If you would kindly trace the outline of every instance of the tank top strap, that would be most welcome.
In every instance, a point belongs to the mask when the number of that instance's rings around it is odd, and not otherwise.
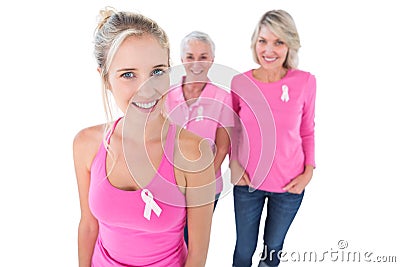
[[[123,117],[121,117],[117,119],[113,124],[111,128],[108,132],[106,138],[107,144],[109,144],[112,133],[113,134],[118,123],[122,118]]]
[[[170,123],[168,127],[168,130],[163,150],[163,158],[159,168],[158,169],[156,177],[152,181],[147,187],[153,194],[155,199],[172,206],[184,207],[186,204],[186,200],[184,195],[180,191],[176,181],[175,173],[174,158],[174,154],[176,131],[176,124]]]
[[[165,143],[165,156],[172,162],[173,162],[175,142],[176,129],[176,125],[172,123],[170,123]]]

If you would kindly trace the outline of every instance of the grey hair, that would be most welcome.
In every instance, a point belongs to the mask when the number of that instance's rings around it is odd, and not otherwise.
[[[189,42],[193,40],[197,40],[202,42],[205,43],[210,46],[213,59],[215,56],[215,45],[213,41],[209,35],[203,32],[199,31],[193,31],[187,35],[182,39],[181,44],[181,58],[183,58],[185,54],[185,50]]]
[[[253,33],[251,40],[251,48],[253,56],[254,61],[258,64],[260,64],[256,51],[256,44],[259,36],[260,30],[262,26],[266,27],[282,40],[288,47],[288,54],[283,66],[288,69],[296,69],[298,65],[298,51],[301,46],[300,44],[300,40],[295,23],[293,19],[289,13],[283,10],[272,10],[267,12],[262,16],[257,25]]]

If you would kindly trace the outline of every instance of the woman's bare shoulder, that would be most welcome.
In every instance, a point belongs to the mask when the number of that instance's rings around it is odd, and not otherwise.
[[[78,146],[79,147],[84,146],[86,147],[95,144],[99,145],[100,143],[103,139],[105,128],[105,124],[101,124],[99,125],[91,126],[83,129],[78,132],[75,136],[74,141],[74,146]]]
[[[211,147],[208,140],[197,135],[185,129],[177,127],[177,142],[178,150],[174,150],[179,151],[178,156],[175,160],[178,160],[178,165],[183,166],[189,171],[193,172],[200,171],[208,166],[213,160],[213,156],[212,152]]]
[[[85,166],[85,168],[89,169],[96,154],[99,148],[103,141],[104,137],[104,133],[106,125],[102,123],[101,125],[97,125],[85,128],[79,131],[76,135],[73,141],[73,152],[74,160],[76,165]]]

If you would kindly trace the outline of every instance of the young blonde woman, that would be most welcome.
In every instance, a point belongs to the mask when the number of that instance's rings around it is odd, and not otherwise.
[[[83,267],[132,266],[204,266],[208,249],[214,198],[215,196],[213,158],[210,146],[197,136],[168,122],[162,112],[165,93],[169,86],[168,70],[169,66],[169,44],[167,36],[156,22],[142,15],[128,12],[116,12],[112,8],[100,11],[101,19],[95,35],[95,54],[97,66],[103,85],[105,105],[108,116],[112,115],[108,105],[110,95],[124,115],[116,120],[110,119],[108,123],[83,129],[75,137],[73,147],[74,160],[79,192],[81,211],[78,236],[79,266]],[[182,233],[187,218],[191,241],[188,251]]]

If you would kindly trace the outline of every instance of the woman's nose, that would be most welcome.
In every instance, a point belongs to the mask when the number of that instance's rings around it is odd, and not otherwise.
[[[274,48],[273,50],[273,45],[271,44],[267,44],[265,48],[266,52],[273,52]]]
[[[202,68],[202,62],[198,61],[196,61],[192,63],[192,68],[195,69]]]
[[[168,90],[170,84],[169,83],[168,75],[164,75],[160,77],[153,77],[143,82],[138,91],[137,94],[139,97],[149,99],[157,98],[161,95],[165,94]]]

